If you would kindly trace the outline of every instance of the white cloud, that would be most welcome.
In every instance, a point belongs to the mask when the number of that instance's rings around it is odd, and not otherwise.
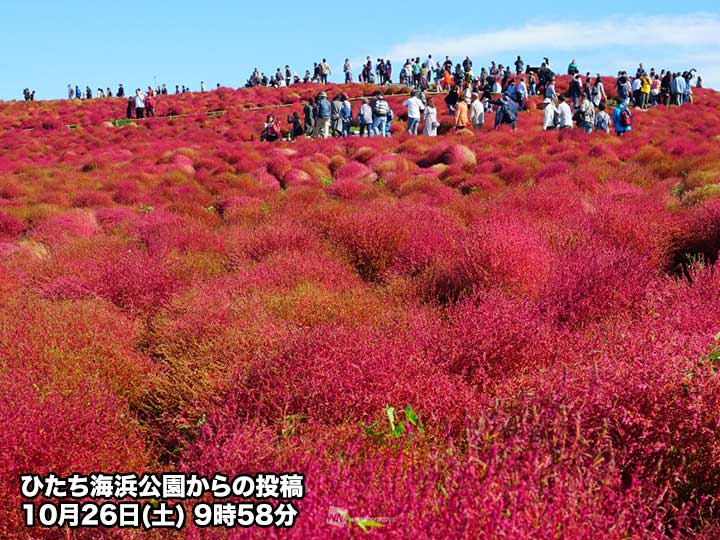
[[[696,67],[704,76],[704,80],[719,85],[718,69],[720,65],[720,13],[692,13],[678,16],[633,16],[611,17],[589,21],[531,21],[521,26],[496,31],[443,38],[435,36],[415,38],[392,47],[384,57],[399,61],[409,58],[430,53],[455,57],[468,55],[485,59],[496,53],[535,50],[542,56],[547,51],[579,51],[598,50],[607,47],[621,47],[646,51],[650,47],[664,47],[654,51],[653,56],[671,55],[681,63],[682,53],[687,51],[689,62],[691,56],[697,59]],[[702,47],[703,53],[698,55],[698,47]]]

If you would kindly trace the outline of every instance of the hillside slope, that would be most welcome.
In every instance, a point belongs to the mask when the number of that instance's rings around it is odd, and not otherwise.
[[[296,471],[307,475],[294,529],[188,528],[181,532],[102,529],[71,532],[74,538],[237,538],[252,537],[343,538],[360,533],[358,522],[331,524],[334,506],[381,523],[362,536],[401,538],[718,538],[720,511],[720,275],[715,266],[720,246],[720,93],[698,90],[693,105],[636,112],[633,131],[625,136],[541,131],[542,110],[521,113],[516,131],[485,129],[418,138],[405,136],[401,96],[389,98],[396,115],[393,137],[256,142],[265,115],[274,111],[283,119],[319,88],[312,85],[282,89],[228,90],[168,97],[157,104],[160,117],[117,127],[110,123],[124,113],[124,101],[0,103],[0,454],[0,538],[25,538],[18,475],[28,473],[181,471],[206,475]],[[374,87],[328,87],[359,98]],[[65,538],[57,529],[35,529],[32,538]]]

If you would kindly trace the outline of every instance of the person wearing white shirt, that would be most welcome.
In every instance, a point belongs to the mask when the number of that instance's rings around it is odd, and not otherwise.
[[[435,69],[436,65],[432,58],[432,55],[428,55],[427,62],[426,60],[427,68],[429,73],[433,73]]]
[[[134,97],[134,104],[136,112],[136,118],[144,118],[145,102],[145,98],[141,90],[138,88]]]
[[[421,112],[425,107],[422,101],[417,96],[417,91],[411,91],[411,97],[403,103],[403,106],[407,107],[408,113],[407,133],[414,135],[417,135],[417,131],[420,119]]]
[[[546,98],[543,103],[545,103],[544,112],[543,130],[552,130],[556,129],[558,122],[559,113],[558,109],[556,105],[556,101],[549,98]]]
[[[424,110],[424,116],[423,135],[428,136],[437,136],[437,129],[440,125],[437,119],[437,110],[434,105],[432,97],[428,98],[426,106]]]
[[[472,97],[472,102],[470,106],[470,120],[471,124],[474,129],[479,129],[483,126],[484,122],[484,106],[483,102],[479,98],[479,94],[473,92]]]
[[[573,124],[572,111],[569,105],[566,100],[564,94],[559,97],[560,102],[558,106],[559,120],[559,129],[573,129]]]
[[[642,80],[638,77],[633,79],[631,84],[631,88],[632,94],[635,104],[639,107],[641,102],[640,100],[641,96],[640,95],[642,84]]]

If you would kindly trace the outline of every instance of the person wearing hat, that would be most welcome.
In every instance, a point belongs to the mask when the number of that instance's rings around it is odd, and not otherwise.
[[[327,98],[327,94],[323,91],[318,94],[316,105],[317,115],[315,125],[315,137],[328,138],[329,136],[329,132],[331,113],[331,105]]]
[[[470,119],[473,129],[479,129],[483,126],[484,122],[484,105],[480,98],[479,93],[472,93],[472,102],[470,106],[470,114],[469,112]]]

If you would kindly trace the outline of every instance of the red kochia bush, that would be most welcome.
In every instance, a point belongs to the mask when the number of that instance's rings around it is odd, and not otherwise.
[[[52,245],[58,245],[70,238],[89,238],[98,232],[98,225],[94,215],[88,211],[79,211],[62,215],[44,221],[37,226],[33,232],[33,236]]]
[[[391,207],[377,207],[371,208],[363,208],[339,218],[335,223],[330,226],[329,237],[340,246],[351,264],[358,272],[363,279],[372,281],[380,279],[385,271],[390,267],[399,247],[409,232],[406,223],[398,211]]]
[[[345,444],[340,457],[330,444],[323,444],[312,453],[300,451],[277,460],[270,470],[302,470],[306,475],[306,496],[299,504],[300,518],[291,531],[268,531],[278,537],[302,538],[319,535],[329,538],[347,538],[348,529],[327,524],[334,516],[331,506],[345,510],[350,518],[375,517],[381,526],[372,537],[459,538],[480,534],[500,538],[529,538],[546,527],[547,521],[563,524],[553,528],[572,538],[614,539],[631,536],[650,522],[657,533],[653,538],[672,537],[698,517],[697,509],[672,506],[675,490],[663,490],[639,479],[623,487],[621,469],[616,460],[609,436],[583,430],[578,421],[579,411],[562,403],[550,407],[548,415],[528,404],[510,411],[497,404],[483,410],[467,438],[467,450],[461,450],[448,438],[445,450],[425,454],[411,441],[405,451],[389,450],[379,455],[366,455],[361,434]],[[201,438],[188,454],[190,460],[182,465],[187,471],[223,469],[237,473],[269,462],[267,440],[272,434],[253,423],[239,422],[229,415],[231,429],[225,434],[221,417],[204,428]],[[222,538],[246,538],[245,531],[221,531]],[[719,530],[711,524],[707,531]]]
[[[101,265],[98,282],[93,287],[97,294],[111,301],[115,304],[133,313],[159,309],[166,300],[179,290],[180,285],[179,280],[164,267],[161,260],[141,251],[134,251],[122,255],[116,260],[107,262]]]
[[[362,422],[367,416],[380,413],[386,404],[410,404],[442,433],[441,426],[452,428],[457,434],[464,424],[464,418],[468,411],[476,410],[477,403],[470,390],[457,377],[438,371],[431,357],[427,356],[412,335],[400,335],[393,339],[366,327],[318,329],[280,356],[258,364],[249,373],[243,387],[227,400],[234,400],[247,418],[256,417],[271,422],[286,414],[307,414],[316,421],[332,425],[351,419]]]
[[[653,271],[647,260],[626,249],[604,244],[596,237],[591,244],[580,245],[563,258],[558,268],[551,276],[543,293],[541,304],[548,314],[560,325],[578,326],[631,312],[636,302],[644,296],[646,287],[653,279]]]
[[[0,212],[0,236],[10,237],[14,237],[21,233],[24,229],[24,225],[23,221],[11,215],[4,212]]]
[[[452,298],[470,292],[475,288],[496,289],[511,295],[533,297],[537,296],[547,281],[550,271],[552,261],[548,247],[538,233],[531,227],[516,218],[497,216],[491,216],[479,220],[470,228],[456,245],[456,255],[448,268],[447,274],[439,279],[437,286],[440,297]]]

